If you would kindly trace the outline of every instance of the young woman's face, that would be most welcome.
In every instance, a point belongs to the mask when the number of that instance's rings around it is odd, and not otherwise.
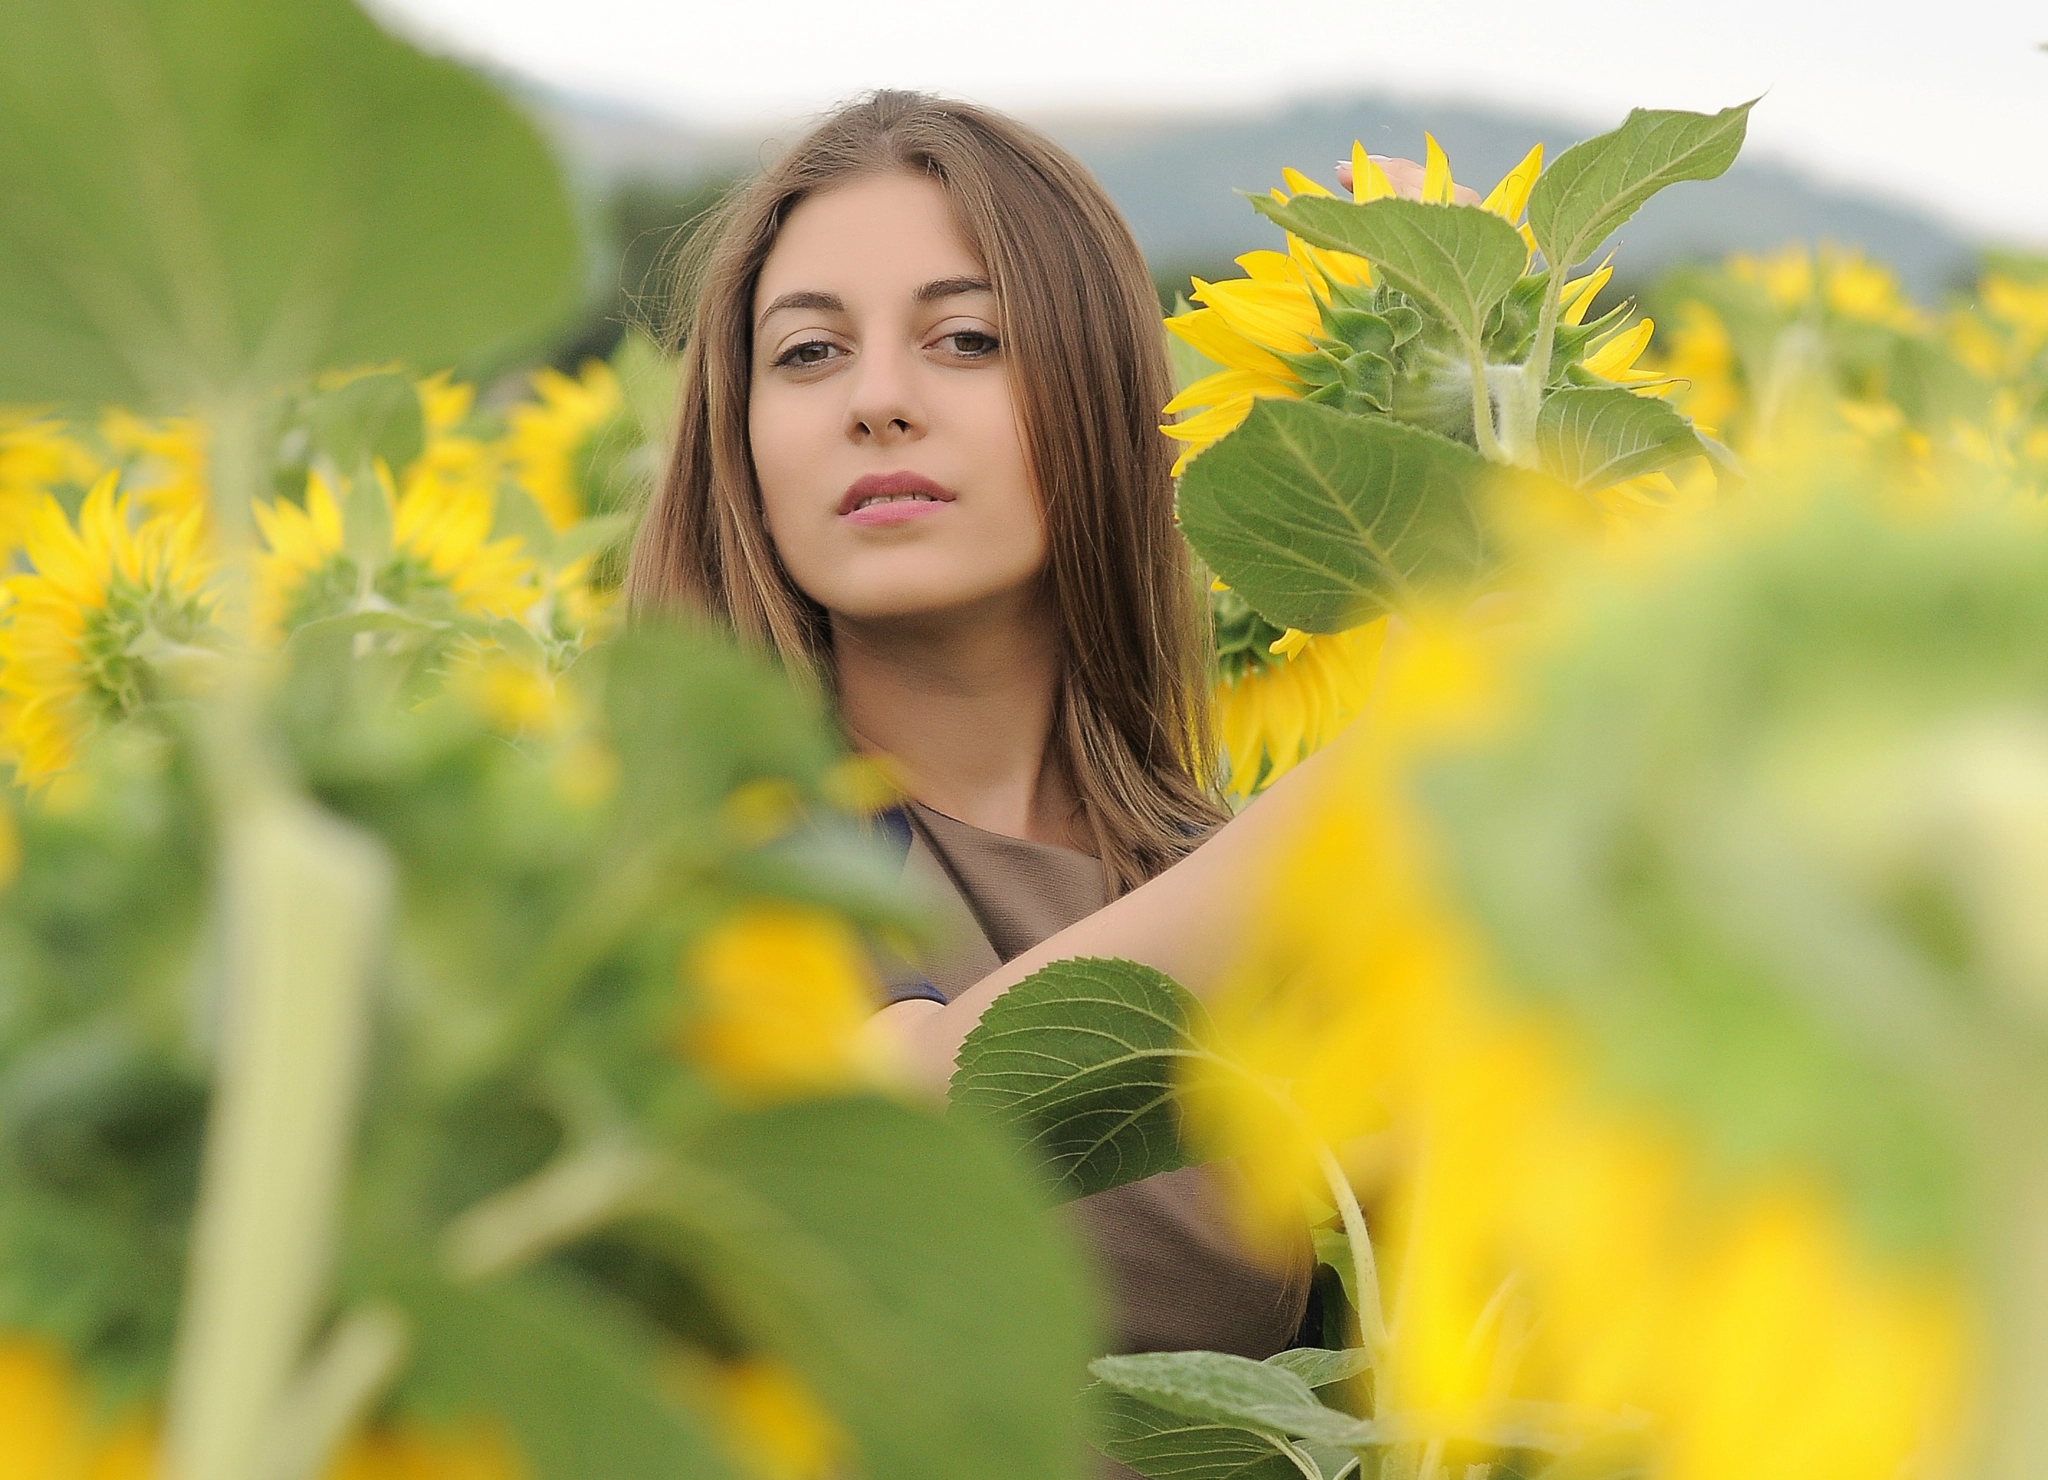
[[[891,174],[859,180],[805,200],[785,220],[755,290],[750,425],[751,449],[771,538],[797,586],[834,614],[862,620],[931,615],[1020,592],[1034,581],[1047,556],[1039,499],[1028,465],[995,300],[982,265],[960,236],[943,190],[926,178]]]

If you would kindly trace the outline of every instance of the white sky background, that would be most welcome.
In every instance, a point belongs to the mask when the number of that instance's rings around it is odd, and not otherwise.
[[[1196,112],[1265,106],[1298,94],[1358,89],[1532,106],[1609,127],[1633,104],[1710,110],[1767,92],[1752,117],[1749,150],[1933,211],[1978,236],[2048,247],[2048,16],[2048,1],[1758,0],[1585,0],[1549,5],[1491,0],[1413,0],[1404,6],[1327,0],[1185,0],[1170,5],[1116,0],[372,0],[372,8],[430,45],[583,92],[619,98],[718,131],[782,122],[874,86],[917,86],[975,99],[1022,114]]]

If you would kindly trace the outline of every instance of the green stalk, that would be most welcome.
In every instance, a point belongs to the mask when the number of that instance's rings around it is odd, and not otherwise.
[[[1549,381],[1566,268],[1552,263],[1546,285],[1535,338],[1523,367],[1521,385],[1522,415],[1532,435],[1540,412],[1543,392]]]
[[[1991,1159],[1990,1291],[1994,1297],[1991,1361],[1987,1364],[1991,1390],[1987,1411],[1992,1417],[1989,1462],[1982,1472],[1991,1480],[2018,1480],[2039,1475],[2042,1457],[2048,1450],[2048,1330],[2048,1148],[2048,1109],[2041,1094],[2029,1088],[2010,1098],[2022,1112],[1992,1132],[1998,1149]]]
[[[1316,1142],[1317,1161],[1341,1216],[1352,1255],[1355,1287],[1360,1307],[1361,1336],[1378,1380],[1388,1343],[1374,1256],[1365,1220],[1347,1176],[1327,1146]],[[1376,1379],[1374,1406],[1377,1411],[1381,1383]]]
[[[1495,431],[1491,396],[1487,378],[1483,348],[1475,342],[1467,345],[1472,387],[1474,428],[1478,449],[1490,462],[1501,463],[1507,461]]]
[[[247,652],[226,665],[221,696],[211,709],[207,754],[220,846],[219,889],[224,953],[206,1145],[168,1401],[164,1462],[169,1480],[256,1480],[323,1300],[334,1218],[353,1123],[367,1021],[366,989],[389,896],[389,865],[378,844],[291,792],[264,739],[257,673]],[[240,392],[209,407],[213,438],[214,526],[228,571],[229,618],[248,624],[249,507],[263,476],[257,399]]]

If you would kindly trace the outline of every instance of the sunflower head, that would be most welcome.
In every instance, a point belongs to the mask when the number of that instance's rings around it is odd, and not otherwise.
[[[485,489],[431,479],[413,480],[401,496],[395,491],[388,471],[378,466],[374,484],[351,489],[345,505],[321,474],[309,475],[303,505],[284,500],[257,503],[254,514],[267,546],[258,563],[257,586],[261,627],[276,641],[312,620],[382,610],[440,623],[517,615],[536,600],[535,567],[516,538],[491,539],[496,499]]]
[[[201,510],[136,520],[128,497],[116,495],[117,474],[107,474],[88,493],[75,526],[54,499],[46,496],[34,514],[22,552],[33,570],[5,581],[6,606],[0,613],[0,754],[13,762],[18,779],[41,788],[71,768],[85,739],[101,727],[138,716],[156,700],[186,692],[211,672],[223,642],[214,620],[213,569],[200,537]]]

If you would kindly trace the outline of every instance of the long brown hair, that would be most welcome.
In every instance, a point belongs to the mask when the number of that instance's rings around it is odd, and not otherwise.
[[[926,176],[948,192],[965,237],[989,273],[1049,542],[1047,578],[1063,644],[1063,672],[1053,742],[1116,893],[1132,888],[1186,853],[1223,815],[1206,780],[1210,743],[1204,606],[1173,518],[1169,444],[1156,427],[1171,388],[1155,294],[1137,246],[1113,204],[1081,165],[1047,138],[987,109],[921,95],[882,91],[840,109],[728,199],[697,234],[676,303],[684,366],[674,455],[633,545],[627,588],[634,611],[681,608],[715,615],[799,673],[830,680],[830,621],[787,575],[768,534],[748,441],[752,295],[781,224],[802,199],[853,179],[898,171]]]

